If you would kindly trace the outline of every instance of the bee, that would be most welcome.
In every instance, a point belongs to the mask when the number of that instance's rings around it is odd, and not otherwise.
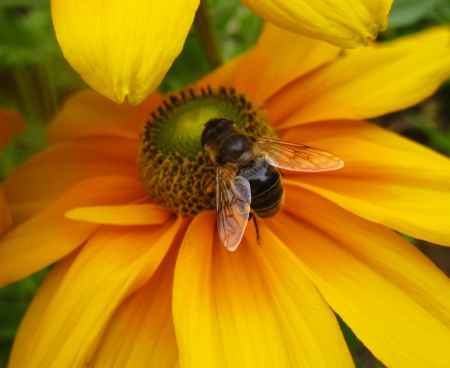
[[[298,144],[252,137],[235,125],[233,121],[223,118],[216,118],[207,122],[201,137],[201,144],[215,163],[216,189],[216,202],[217,224],[219,236],[223,244],[228,250],[233,251],[239,246],[249,219],[253,217],[259,243],[259,231],[254,213],[262,218],[270,217],[276,214],[284,204],[284,189],[281,178],[281,172],[276,168],[305,172],[316,172],[334,170],[344,167],[344,163],[340,158],[332,153],[319,149]]]

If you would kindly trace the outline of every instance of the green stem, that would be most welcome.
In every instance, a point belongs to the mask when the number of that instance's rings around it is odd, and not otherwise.
[[[202,47],[209,65],[212,70],[222,64],[223,60],[221,51],[219,43],[215,34],[210,13],[209,10],[209,6],[206,0],[201,0],[199,7],[196,13],[194,22],[200,41]]]

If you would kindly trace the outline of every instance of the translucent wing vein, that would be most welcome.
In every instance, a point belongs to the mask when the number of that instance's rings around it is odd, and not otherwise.
[[[216,203],[217,221],[219,236],[223,244],[228,250],[233,251],[237,248],[241,241],[249,219],[250,211],[251,196],[250,185],[247,179],[241,176],[234,176],[234,173],[225,165],[216,164]]]
[[[344,162],[337,156],[330,152],[323,150],[298,144],[259,138],[255,138],[256,148],[269,164],[276,167],[288,170],[307,172],[316,172],[323,171],[334,170],[344,167]]]

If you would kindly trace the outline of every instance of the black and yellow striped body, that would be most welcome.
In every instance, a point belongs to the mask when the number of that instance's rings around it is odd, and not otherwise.
[[[279,171],[274,167],[270,165],[262,158],[256,158],[246,165],[240,167],[239,170],[238,175],[245,177],[249,181],[251,190],[251,208],[259,217],[264,218],[270,217],[276,214],[281,208],[284,202],[284,188],[282,184],[281,175]]]

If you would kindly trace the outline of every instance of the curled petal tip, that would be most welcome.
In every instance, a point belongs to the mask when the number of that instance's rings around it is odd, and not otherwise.
[[[304,0],[293,1],[279,0],[242,0],[242,2],[261,17],[283,29],[312,38],[324,41],[342,48],[354,48],[368,44],[367,38],[376,39],[378,32],[387,28],[387,17],[393,1],[389,0],[361,0],[356,2],[348,0],[339,0],[335,1],[323,0],[312,2]]]
[[[52,0],[52,17],[57,38],[65,57],[72,66],[91,87],[117,103],[123,103],[127,95],[131,104],[138,104],[156,89],[175,59],[181,51],[192,23],[200,0],[174,0],[166,3],[156,0],[138,0],[128,3],[118,0],[103,2],[71,0]]]

